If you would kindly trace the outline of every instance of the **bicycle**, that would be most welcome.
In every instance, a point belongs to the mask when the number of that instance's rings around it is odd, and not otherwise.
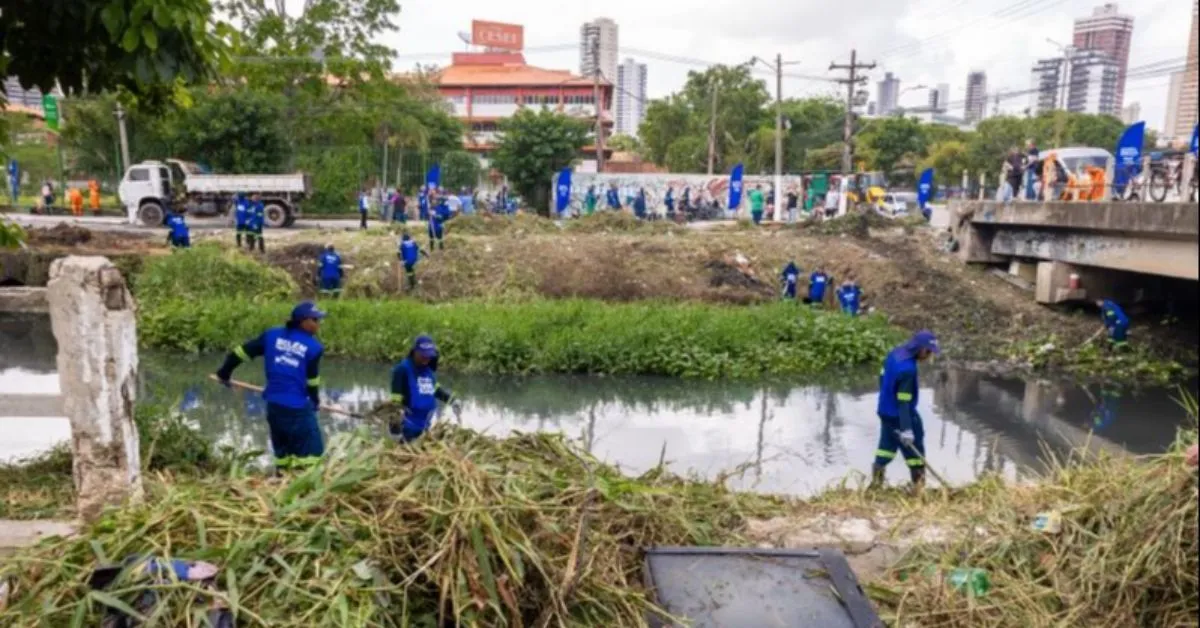
[[[1174,191],[1180,199],[1184,198],[1183,186],[1183,159],[1173,159],[1152,164],[1149,189],[1150,197],[1156,202],[1160,203],[1165,202],[1169,192]],[[1194,171],[1187,195],[1189,202],[1196,202],[1197,198],[1199,181],[1197,176],[1200,172]],[[1197,168],[1200,169],[1200,162],[1197,162]]]

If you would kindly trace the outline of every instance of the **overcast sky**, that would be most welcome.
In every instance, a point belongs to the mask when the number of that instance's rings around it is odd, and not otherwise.
[[[456,33],[469,30],[472,18],[523,24],[529,64],[579,72],[579,26],[595,17],[609,17],[618,23],[622,59],[632,57],[647,64],[650,97],[660,97],[678,89],[694,65],[651,57],[648,53],[698,61],[737,63],[756,56],[772,58],[782,52],[785,61],[800,61],[786,72],[820,77],[828,75],[830,61],[847,62],[851,48],[858,48],[861,59],[879,63],[869,74],[871,99],[876,100],[876,83],[889,70],[902,80],[901,89],[919,85],[950,84],[952,104],[964,101],[966,74],[973,69],[987,70],[990,92],[1030,88],[1030,67],[1036,59],[1060,54],[1047,38],[1070,43],[1074,18],[1087,15],[1103,2],[1093,0],[853,0],[781,2],[777,0],[585,0],[573,2],[537,0],[504,3],[481,0],[403,0],[399,33],[385,41],[401,54],[397,65],[404,69],[416,62],[447,64],[451,52],[465,48]],[[1130,68],[1172,59],[1183,65],[1191,19],[1191,0],[1125,0],[1119,8],[1136,19]],[[1169,76],[1132,80],[1127,88],[1125,103],[1139,102],[1149,127],[1161,128],[1165,113]],[[783,81],[784,98],[830,93],[838,87],[825,82],[794,78]],[[901,105],[919,106],[929,98],[923,89],[903,93]],[[1002,101],[1000,109],[1018,113],[1028,106],[1028,95]]]

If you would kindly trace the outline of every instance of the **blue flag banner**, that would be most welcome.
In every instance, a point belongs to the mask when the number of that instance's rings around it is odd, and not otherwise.
[[[1193,155],[1200,155],[1200,125],[1196,125],[1194,129],[1190,145],[1190,150]]]
[[[920,209],[924,210],[932,197],[934,177],[934,168],[928,168],[921,173],[918,185],[918,205]]]
[[[556,210],[560,214],[566,210],[570,203],[571,183],[571,174],[572,172],[570,167],[566,167],[558,174],[558,178],[556,186]]]
[[[1137,122],[1127,128],[1121,137],[1116,147],[1116,165],[1114,169],[1114,186],[1119,190],[1123,190],[1133,176],[1140,172],[1145,132],[1145,122]]]
[[[440,186],[440,164],[436,163],[431,166],[427,173],[426,180],[427,188],[431,190],[436,187]]]
[[[743,179],[744,169],[743,164],[739,163],[731,170],[729,190],[729,200],[728,209],[732,211],[737,209],[741,201],[743,189]]]
[[[8,176],[12,201],[14,205],[18,202],[20,181],[20,169],[19,164],[16,159],[11,159],[8,164],[7,169]]]

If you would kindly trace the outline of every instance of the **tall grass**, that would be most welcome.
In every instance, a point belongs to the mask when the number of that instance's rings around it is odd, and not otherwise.
[[[504,374],[551,373],[644,374],[704,378],[810,374],[879,361],[898,336],[881,319],[848,317],[810,310],[791,304],[745,307],[658,303],[614,304],[575,300],[539,301],[520,303],[457,302],[432,306],[409,301],[346,300],[322,304],[330,312],[319,334],[329,354],[376,360],[395,360],[406,354],[417,334],[432,334],[444,354],[444,363],[460,370]],[[223,350],[286,320],[291,302],[254,303],[244,299],[206,298],[151,302],[142,310],[138,336],[147,347],[195,351]]]
[[[178,251],[170,255],[149,258],[133,276],[132,288],[138,300],[143,304],[172,299],[199,299],[221,297],[258,301],[288,299],[298,293],[296,284],[285,271],[265,265],[253,258],[237,251],[223,250],[215,245],[201,245],[191,249]]]

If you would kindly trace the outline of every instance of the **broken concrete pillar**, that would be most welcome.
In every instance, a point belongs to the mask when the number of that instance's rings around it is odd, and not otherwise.
[[[1037,264],[1037,270],[1035,292],[1036,302],[1043,304],[1056,304],[1071,301],[1085,300],[1087,293],[1083,288],[1073,288],[1071,278],[1074,274],[1078,280],[1079,269],[1072,265],[1060,262],[1050,262],[1042,261]]]
[[[72,427],[73,472],[79,516],[86,520],[95,518],[104,508],[143,498],[138,437],[133,417],[138,366],[135,304],[119,270],[105,257],[71,257],[57,260],[52,264],[48,290],[52,329],[58,345],[57,364],[64,411]]]

